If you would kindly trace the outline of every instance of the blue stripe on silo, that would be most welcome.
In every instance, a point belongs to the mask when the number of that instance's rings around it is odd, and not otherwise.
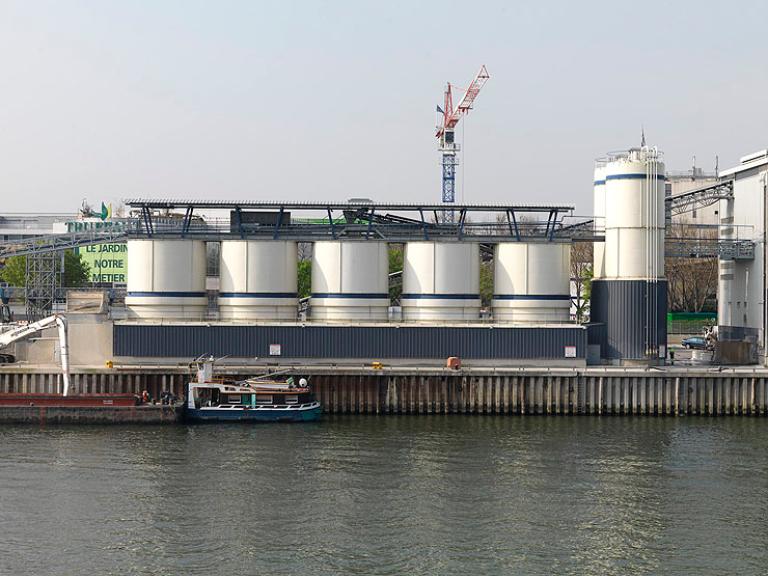
[[[606,184],[606,180],[604,179],[602,180],[598,180],[594,181],[594,184],[595,186],[604,185]]]
[[[513,295],[507,294],[499,294],[501,295],[494,294],[492,298],[496,300],[527,300],[550,301],[555,301],[570,300],[572,296],[563,294],[562,295],[554,294],[517,294]]]
[[[615,180],[630,180],[647,179],[648,175],[644,173],[628,173],[626,174],[615,174],[606,176],[606,181]],[[666,176],[663,174],[657,174],[656,177],[659,180],[666,180]]]
[[[185,298],[194,298],[207,297],[206,292],[196,292],[174,291],[134,291],[130,292],[127,292],[126,297],[162,297]]]
[[[401,299],[414,299],[437,300],[465,300],[478,299],[480,298],[479,294],[428,294],[406,293],[401,294]]]
[[[298,296],[296,292],[219,292],[219,298],[295,298]]]
[[[389,299],[389,293],[311,293],[311,297],[319,299],[329,298],[350,299],[377,299],[384,298]]]

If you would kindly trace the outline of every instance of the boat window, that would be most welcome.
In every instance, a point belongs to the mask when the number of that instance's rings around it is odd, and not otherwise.
[[[197,408],[214,406],[218,405],[218,396],[219,398],[218,390],[209,388],[196,388],[194,393],[195,399],[195,407]]]
[[[228,395],[227,396],[227,402],[233,404],[239,404],[242,402],[241,395],[237,394],[237,395],[230,394]]]
[[[298,403],[298,395],[286,395],[285,398],[285,403],[288,404],[294,404]]]
[[[258,394],[260,395],[256,395],[256,404],[272,404],[273,400],[273,396],[271,395],[262,395]]]

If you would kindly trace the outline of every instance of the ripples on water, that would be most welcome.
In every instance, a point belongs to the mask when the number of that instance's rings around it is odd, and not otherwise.
[[[64,428],[0,427],[0,574],[431,574],[765,574],[768,561],[766,549],[768,506],[768,422],[754,419],[675,419],[422,416],[418,417],[331,417],[320,423],[302,425]]]

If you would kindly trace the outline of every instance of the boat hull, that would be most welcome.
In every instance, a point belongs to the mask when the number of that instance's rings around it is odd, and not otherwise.
[[[186,408],[184,418],[189,421],[212,422],[233,422],[237,421],[258,422],[309,422],[318,420],[321,415],[321,409],[319,405],[311,408],[286,410],[282,409],[196,409]]]

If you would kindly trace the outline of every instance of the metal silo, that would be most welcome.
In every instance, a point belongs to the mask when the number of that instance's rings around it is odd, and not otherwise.
[[[311,301],[310,314],[312,320],[334,322],[382,321],[388,320],[389,296],[388,263],[388,249],[386,241],[322,241],[314,243],[311,279]]]
[[[496,245],[494,257],[494,291],[492,304],[494,322],[507,322],[528,324],[568,322],[570,311],[570,243],[542,242],[538,243],[507,242]]]
[[[603,277],[592,281],[591,321],[605,324],[606,339],[602,351],[603,357],[613,362],[650,364],[662,362],[666,355],[666,328],[667,284],[664,274],[665,194],[665,170],[661,155],[655,148],[644,147],[611,156],[605,167],[605,264]]]
[[[205,317],[207,309],[206,278],[206,242],[191,240],[129,240],[127,244],[128,248],[128,275],[126,305],[129,317],[152,319],[201,319]]]
[[[474,243],[454,242],[427,242],[410,242],[406,244],[404,260],[403,281],[403,292],[401,298],[402,313],[404,321],[441,322],[465,322],[478,320],[480,312],[479,277],[480,254],[478,245]]]
[[[279,240],[275,241],[227,240],[221,242],[219,310],[221,320],[295,321],[297,316],[297,242]]]

